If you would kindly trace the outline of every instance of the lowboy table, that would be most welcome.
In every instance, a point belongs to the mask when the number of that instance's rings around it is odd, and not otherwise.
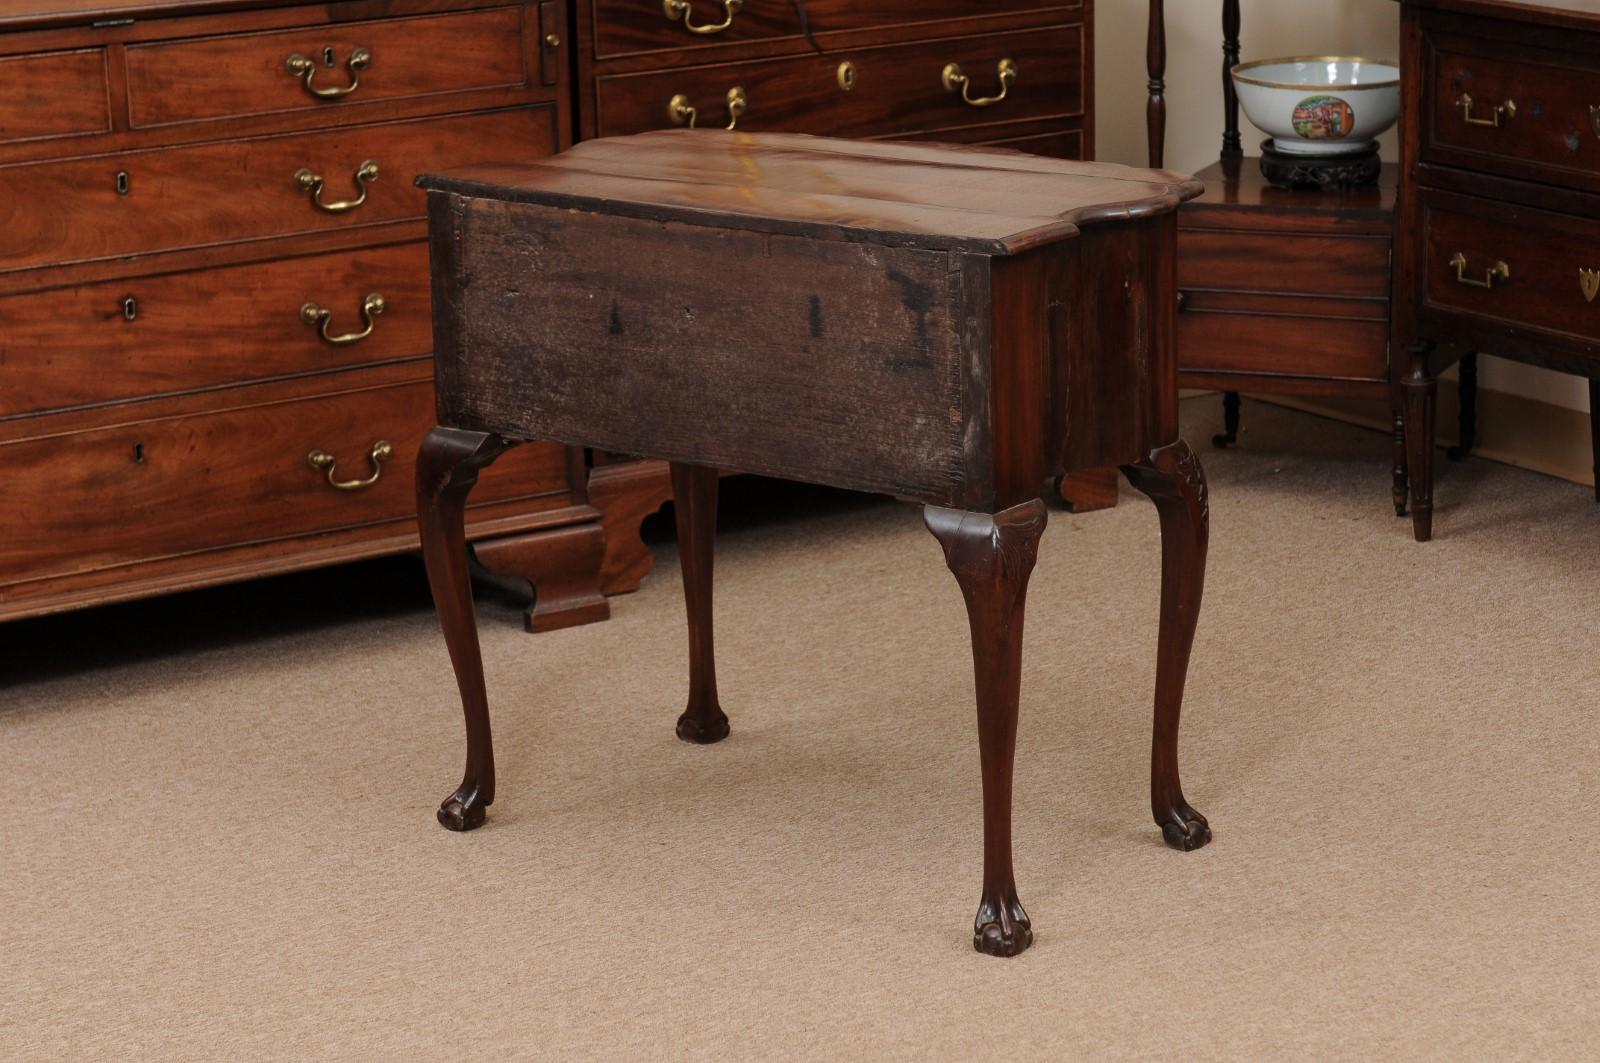
[[[688,614],[690,683],[678,737],[711,744],[730,732],[716,689],[712,636],[712,563],[718,467],[886,494],[920,503],[967,601],[975,666],[984,817],[984,874],[973,944],[988,955],[1020,954],[1034,936],[1013,882],[1010,819],[1025,591],[1047,515],[1040,489],[1062,473],[1116,464],[1158,507],[1163,545],[1151,808],[1168,844],[1186,852],[1207,843],[1211,830],[1181,794],[1176,750],[1181,699],[1202,591],[1209,529],[1201,465],[1178,434],[1174,354],[1175,209],[1202,186],[1178,175],[988,150],[715,131],[677,130],[587,142],[549,161],[489,166],[418,180],[429,192],[439,422],[417,459],[419,519],[428,574],[464,704],[468,745],[465,778],[438,813],[448,829],[478,827],[495,795],[490,728],[463,535],[464,500],[481,470],[519,440],[546,440],[670,460]]]

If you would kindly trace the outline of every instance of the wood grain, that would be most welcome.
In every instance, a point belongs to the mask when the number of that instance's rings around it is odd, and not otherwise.
[[[104,49],[95,48],[0,58],[0,138],[0,142],[108,131],[111,127],[108,74]]]

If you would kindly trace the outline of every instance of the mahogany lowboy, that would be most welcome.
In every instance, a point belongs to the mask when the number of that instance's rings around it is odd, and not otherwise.
[[[1201,187],[1172,174],[943,146],[859,142],[788,135],[679,131],[591,141],[547,163],[482,167],[420,180],[429,194],[439,422],[417,458],[419,519],[429,573],[467,713],[466,775],[438,816],[452,830],[478,826],[495,794],[489,723],[462,537],[462,510],[479,471],[520,440],[546,440],[667,459],[672,467],[689,623],[690,689],[678,737],[713,744],[730,732],[716,682],[712,644],[712,564],[718,467],[888,494],[920,504],[967,602],[976,675],[985,836],[983,885],[973,944],[986,954],[1015,955],[1034,937],[1012,878],[1010,814],[1026,586],[1048,515],[1038,493],[1049,477],[1112,464],[1157,503],[1164,547],[1151,807],[1169,845],[1188,851],[1210,840],[1207,821],[1184,800],[1176,764],[1179,709],[1201,594],[1208,534],[1207,492],[1198,460],[1178,435],[1174,341],[1176,207]]]

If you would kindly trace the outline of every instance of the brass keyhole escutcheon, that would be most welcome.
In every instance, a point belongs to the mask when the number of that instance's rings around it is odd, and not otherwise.
[[[844,91],[850,91],[854,89],[857,79],[856,68],[852,62],[846,61],[839,64],[836,73],[836,80],[840,89]]]

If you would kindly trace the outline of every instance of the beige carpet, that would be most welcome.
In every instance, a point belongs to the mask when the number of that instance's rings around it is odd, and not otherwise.
[[[978,776],[967,638],[960,594],[914,509],[809,492],[756,520],[760,490],[730,487],[717,597],[723,701],[735,730],[723,745],[696,749],[672,737],[685,686],[681,593],[670,546],[640,593],[617,601],[609,624],[525,637],[510,606],[484,606],[484,642],[500,752],[500,799],[476,834],[446,834],[432,812],[460,774],[461,730],[443,646],[410,563],[311,576],[7,627],[0,761],[9,807],[0,827],[0,1059],[566,1060],[1569,1059],[1600,1056],[1599,665],[1596,630],[1600,513],[1586,489],[1481,461],[1442,468],[1436,542],[1419,547],[1388,507],[1386,438],[1247,401],[1239,451],[1200,449],[1213,485],[1212,561],[1184,719],[1187,793],[1215,827],[1214,845],[1188,856],[1165,849],[1148,817],[1145,784],[1158,577],[1155,511],[1129,491],[1116,510],[1078,517],[1053,510],[1030,593],[1017,789],[1018,880],[1038,941],[1018,960],[990,960],[969,946],[979,880]],[[1187,432],[1198,444],[1215,429],[1214,399],[1186,403]]]

